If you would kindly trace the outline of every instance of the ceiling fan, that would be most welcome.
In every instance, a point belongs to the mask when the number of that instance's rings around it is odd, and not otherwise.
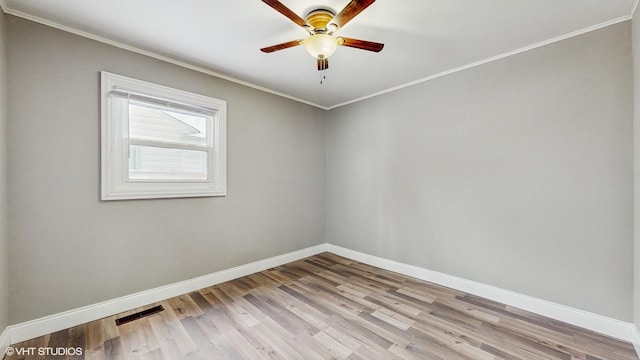
[[[385,44],[343,37],[336,37],[332,35],[362,11],[372,4],[375,0],[352,0],[342,11],[337,14],[332,10],[327,8],[318,8],[309,12],[304,19],[299,16],[277,0],[262,0],[262,1],[306,30],[310,35],[305,39],[295,40],[259,49],[265,53],[269,53],[300,45],[304,45],[310,55],[317,59],[317,67],[319,71],[328,69],[328,59],[336,50],[338,45],[376,52],[380,52]]]

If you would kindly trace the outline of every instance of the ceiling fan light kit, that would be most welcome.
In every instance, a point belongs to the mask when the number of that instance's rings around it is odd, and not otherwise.
[[[330,57],[336,51],[338,44],[337,39],[332,36],[325,34],[320,33],[309,36],[303,43],[307,52],[313,57],[319,59],[325,59]]]
[[[348,22],[365,9],[372,4],[375,0],[353,0],[340,12],[336,15],[332,10],[324,8],[320,8],[310,11],[304,19],[288,8],[277,0],[261,0],[265,3],[300,26],[308,32],[309,36],[303,40],[296,40],[267,47],[260,49],[266,53],[270,53],[299,45],[303,45],[308,53],[313,57],[317,59],[317,65],[319,72],[328,69],[328,58],[335,53],[338,46],[346,46],[369,51],[378,52],[383,49],[384,44],[368,41],[334,36],[333,34],[341,28]]]

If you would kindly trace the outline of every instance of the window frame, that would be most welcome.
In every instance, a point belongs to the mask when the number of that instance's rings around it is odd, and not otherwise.
[[[226,196],[226,101],[102,71],[101,76],[101,200],[113,200]],[[173,111],[177,108],[206,112],[208,117],[207,124],[208,129],[207,144],[207,180],[192,179],[174,180],[152,179],[153,180],[129,179],[129,145],[135,145],[136,141],[131,142],[129,138],[129,100],[135,98],[134,102],[144,102],[144,98],[153,103],[161,103],[165,106],[155,105]],[[172,148],[181,149],[183,145],[177,144]]]

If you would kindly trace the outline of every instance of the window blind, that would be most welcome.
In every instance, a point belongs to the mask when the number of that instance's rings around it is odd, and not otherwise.
[[[124,89],[114,89],[107,93],[111,96],[125,98],[131,101],[139,101],[177,110],[186,111],[207,116],[214,116],[217,112],[217,110],[208,108],[206,107],[198,106],[182,102],[174,101],[153,96],[136,92],[132,92]]]

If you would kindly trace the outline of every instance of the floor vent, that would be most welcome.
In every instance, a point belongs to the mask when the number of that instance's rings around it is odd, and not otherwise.
[[[165,309],[160,305],[159,305],[149,309],[138,312],[124,317],[119,319],[116,319],[116,325],[119,326],[123,324],[137,320],[154,314],[162,311]]]

